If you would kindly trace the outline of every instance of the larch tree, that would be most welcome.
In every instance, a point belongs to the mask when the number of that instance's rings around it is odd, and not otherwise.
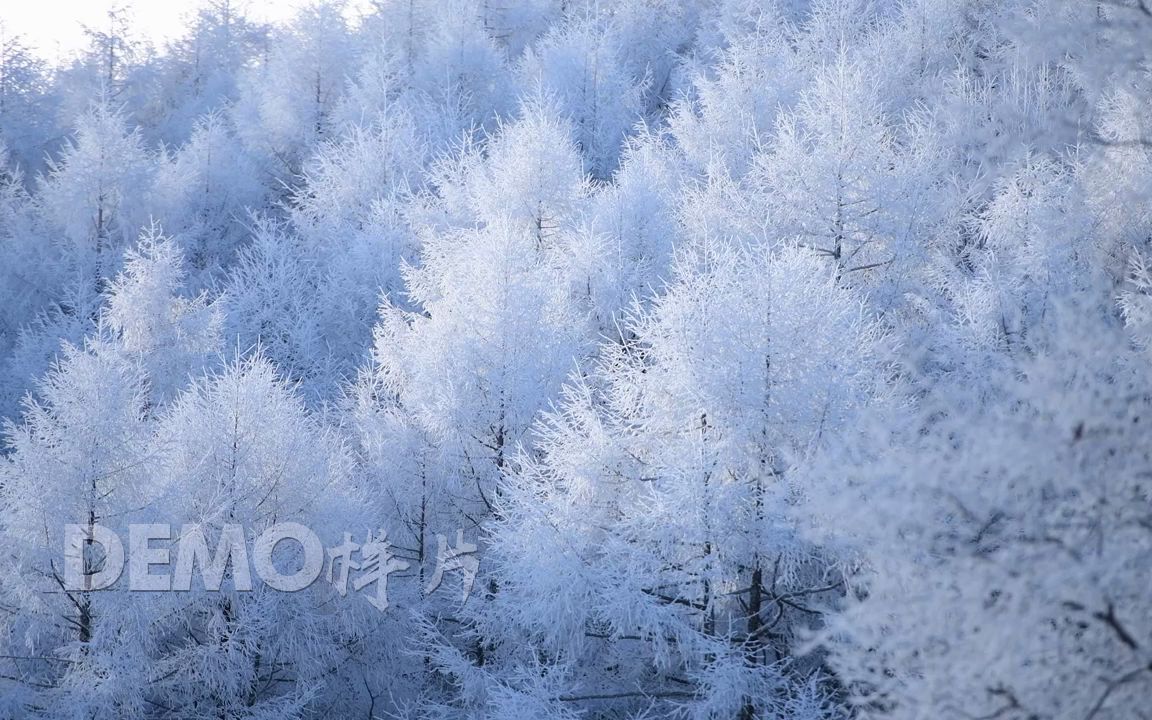
[[[7,308],[0,330],[0,346],[8,353],[15,346],[21,327],[32,320],[45,304],[50,301],[50,288],[55,279],[52,272],[56,269],[48,248],[42,243],[32,198],[25,186],[24,175],[19,166],[12,163],[3,146],[0,146],[0,247],[4,257],[9,258],[0,272],[0,291],[6,299]]]
[[[138,132],[127,128],[125,118],[105,103],[93,107],[78,120],[74,138],[68,142],[58,159],[53,160],[38,195],[41,212],[53,231],[65,264],[58,301],[68,303],[75,314],[92,313],[100,296],[119,267],[123,252],[132,243],[147,220],[143,199],[152,168]]]
[[[236,359],[194,383],[158,420],[156,448],[148,466],[163,489],[163,518],[181,533],[195,533],[215,549],[233,541],[252,547],[257,536],[275,523],[303,523],[329,545],[335,545],[344,531],[362,532],[370,520],[359,513],[360,497],[351,482],[351,459],[341,439],[307,412],[301,397],[264,356]],[[251,576],[247,556],[233,556],[217,592],[198,580],[179,592],[160,593],[164,622],[154,625],[156,647],[147,688],[156,703],[191,718],[239,718],[300,717],[335,698],[333,672],[371,651],[363,634],[373,628],[376,611],[356,596],[341,600],[328,582],[317,582],[297,592],[281,592]],[[281,572],[289,574],[303,565],[297,545],[287,542],[272,558]],[[242,527],[242,538],[227,535],[229,525]],[[241,571],[253,581],[252,590],[244,590]]]
[[[929,121],[901,129],[886,116],[875,88],[868,82],[869,70],[843,54],[821,69],[802,93],[794,111],[779,117],[776,135],[757,158],[753,176],[754,191],[762,192],[770,223],[778,234],[795,237],[824,257],[844,280],[874,287],[892,282],[891,275],[903,276],[904,267],[918,259],[920,235],[932,233],[933,213],[941,205],[933,195],[939,180],[934,176],[939,158],[934,131]],[[912,135],[906,143],[900,135]]]
[[[120,530],[145,512],[158,493],[144,471],[152,432],[145,375],[110,342],[96,338],[84,348],[69,345],[25,401],[21,424],[9,423],[6,430],[8,453],[0,470],[0,528],[7,551],[4,557],[3,613],[0,617],[4,660],[2,675],[4,712],[13,716],[72,717],[130,712],[138,700],[138,691],[126,688],[114,667],[138,661],[140,647],[124,636],[123,629],[141,617],[120,593],[107,590],[105,572],[115,567],[116,553],[94,529],[97,525]],[[80,560],[80,579],[70,581],[65,567],[66,523],[80,527],[80,534],[71,537]]]
[[[624,715],[645,709],[674,717],[836,717],[826,679],[820,680],[819,658],[794,655],[792,644],[804,628],[817,626],[844,587],[837,560],[800,536],[788,510],[803,501],[805,489],[791,477],[792,467],[807,462],[874,393],[881,337],[859,300],[807,249],[736,248],[716,239],[699,241],[680,253],[673,282],[660,298],[629,321],[635,340],[625,345],[610,344],[589,379],[575,378],[559,408],[539,427],[538,453],[519,457],[492,533],[493,598],[472,608],[476,632],[490,641],[485,665],[445,650],[437,659],[473,702],[484,703],[492,717],[514,717],[522,706],[561,717],[582,711]]]
[[[0,416],[11,419],[0,467],[0,717],[475,720],[671,717],[725,720],[1138,718],[1149,692],[1147,369],[1152,338],[1152,5],[1139,0],[317,0],[284,22],[258,23],[237,0],[207,0],[178,37],[153,47],[120,6],[89,30],[78,56],[44,64],[5,26],[0,45]],[[282,520],[311,526],[333,552],[386,529],[395,577],[387,607],[319,582],[303,591],[243,590],[238,562],[167,593],[59,585],[65,524],[169,523],[177,530],[153,551],[251,541]],[[476,578],[443,566],[454,546],[475,549]],[[116,559],[81,541],[89,571]],[[290,543],[276,562],[302,560]]]
[[[239,249],[249,237],[249,208],[262,207],[270,193],[258,166],[239,140],[226,112],[211,112],[199,117],[186,143],[166,151],[159,157],[149,199],[149,205],[153,218],[178,240],[189,263],[195,285],[206,286],[224,268],[232,264]]]
[[[909,412],[870,423],[815,475],[812,485],[823,488],[816,534],[856,548],[864,562],[850,601],[827,635],[834,668],[852,690],[852,702],[861,717],[913,718],[930,711],[952,716],[1138,718],[1152,680],[1147,582],[1150,498],[1147,480],[1148,361],[1120,327],[1096,324],[1102,304],[1094,291],[1049,311],[1046,332],[1033,331],[1034,350],[1018,364],[984,371],[1001,374],[995,396],[968,399],[951,383],[929,383],[921,401]]]
[[[590,198],[579,225],[567,244],[567,267],[574,300],[590,315],[599,336],[624,339],[625,327],[622,318],[639,301],[646,301],[668,278],[674,247],[683,229],[677,221],[678,188],[685,174],[681,156],[670,151],[672,141],[667,133],[644,132],[627,145],[621,165],[610,184],[600,187]]]
[[[303,385],[302,392],[311,399],[318,399],[317,391],[338,379],[324,373],[324,369],[333,357],[326,347],[318,321],[316,294],[320,276],[314,260],[301,239],[287,224],[265,217],[255,218],[252,239],[239,254],[228,275],[224,288],[225,317],[224,336],[227,344],[242,350],[258,346],[283,374]]]
[[[219,302],[210,301],[205,293],[188,297],[184,290],[186,275],[183,257],[174,241],[163,236],[157,227],[152,227],[142,235],[138,245],[127,253],[124,271],[110,284],[108,304],[102,318],[103,324],[118,339],[121,352],[140,363],[145,372],[152,402],[159,405],[171,399],[205,369],[222,350],[221,331],[223,320]]]
[[[595,177],[607,178],[616,168],[623,143],[635,123],[641,119],[644,78],[631,78],[622,67],[611,24],[590,16],[585,20],[571,22],[559,27],[530,49],[521,63],[522,86],[539,88],[556,99],[560,112],[571,120],[575,142],[587,160],[590,173]]]
[[[126,130],[124,118],[104,105],[96,105],[78,121],[75,136],[67,141],[58,158],[49,160],[49,173],[41,177],[32,202],[33,226],[23,226],[25,248],[44,260],[42,265],[26,267],[23,285],[34,282],[39,300],[33,315],[16,319],[21,324],[13,351],[6,357],[7,401],[19,400],[34,379],[44,375],[64,341],[81,347],[86,336],[96,331],[98,316],[111,280],[121,268],[125,250],[136,242],[140,229],[148,224],[146,190],[152,167],[138,132]]]
[[[327,137],[332,132],[332,117],[343,94],[357,50],[345,18],[346,3],[342,0],[319,0],[301,8],[290,24],[269,35],[266,51],[258,64],[247,68],[242,80],[244,90],[233,109],[238,134],[247,147],[262,160],[266,171],[283,182],[291,183],[299,172],[311,146]]]
[[[411,117],[399,107],[380,112],[371,123],[350,128],[340,140],[323,144],[305,166],[303,181],[289,214],[302,247],[317,273],[316,312],[324,331],[324,341],[333,358],[330,372],[350,381],[369,356],[372,343],[370,328],[374,325],[382,298],[405,305],[403,267],[417,262],[419,241],[408,215],[415,196],[422,188],[429,151]]]
[[[164,105],[156,136],[166,143],[178,145],[186,141],[200,124],[202,116],[222,111],[239,100],[239,84],[243,68],[257,56],[266,39],[267,28],[247,19],[242,12],[242,5],[234,0],[207,0],[190,19],[185,35],[171,41],[161,59],[158,79],[160,90],[152,100]]]
[[[6,162],[12,162],[23,170],[26,178],[31,178],[44,169],[44,155],[51,149],[51,141],[55,128],[55,97],[51,90],[47,64],[35,55],[26,44],[25,38],[12,32],[6,23],[0,22],[0,140],[5,147]]]

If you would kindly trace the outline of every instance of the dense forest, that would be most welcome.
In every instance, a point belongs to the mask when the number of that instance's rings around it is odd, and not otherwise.
[[[250,22],[235,0],[207,0],[179,39],[153,48],[121,10],[88,32],[88,49],[56,66],[41,61],[16,34],[0,35],[0,411],[6,420],[0,471],[0,718],[342,719],[1135,720],[1152,717],[1152,11],[1146,0],[382,0],[361,16],[337,0],[320,0],[281,26]],[[171,525],[151,552],[189,543],[243,551],[273,524],[303,524],[329,547],[322,578],[293,593],[257,582],[237,553],[189,587],[69,586],[63,575],[71,527],[87,527],[83,575],[97,575],[113,558],[93,529]],[[378,593],[337,582],[340,538],[377,571]],[[284,542],[277,563],[305,562],[307,547]]]

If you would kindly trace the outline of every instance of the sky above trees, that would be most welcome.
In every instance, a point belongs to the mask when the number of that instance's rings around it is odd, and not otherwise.
[[[205,3],[201,0],[136,0],[132,2],[121,0],[45,0],[33,3],[9,2],[0,11],[0,27],[6,35],[20,35],[41,58],[53,63],[66,61],[83,48],[86,41],[85,28],[104,29],[108,22],[107,13],[111,10],[125,12],[130,19],[131,30],[136,37],[160,48],[168,41],[181,35],[190,17]],[[307,3],[303,0],[250,0],[236,4],[248,18],[261,22],[282,22]],[[368,8],[369,2],[351,3],[351,13]]]

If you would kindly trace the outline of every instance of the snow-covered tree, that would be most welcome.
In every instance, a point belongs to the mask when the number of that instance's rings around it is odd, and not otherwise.
[[[529,232],[540,247],[556,244],[558,237],[576,226],[588,186],[583,162],[575,144],[571,127],[545,98],[533,99],[524,105],[516,121],[505,126],[488,144],[483,159],[465,156],[463,183],[454,193],[448,188],[441,194],[449,201],[458,195],[467,205],[457,208],[445,202],[448,211],[465,212],[464,222],[507,223],[514,229]]]
[[[78,120],[74,138],[67,143],[58,159],[54,159],[37,197],[45,220],[54,233],[53,239],[64,258],[64,274],[56,299],[68,302],[75,314],[92,313],[96,302],[119,267],[123,252],[136,238],[139,231],[147,222],[144,199],[151,168],[138,132],[126,129],[124,117],[105,104],[98,104]]]
[[[682,233],[677,218],[678,189],[684,177],[681,157],[671,149],[672,139],[666,134],[644,133],[628,145],[621,167],[610,183],[600,188],[589,200],[582,222],[566,243],[568,270],[574,299],[591,315],[599,335],[606,337],[620,337],[625,326],[620,320],[636,301],[645,301],[667,280],[674,248]]]
[[[794,111],[779,118],[776,136],[766,152],[758,156],[753,174],[757,191],[763,191],[767,214],[776,233],[794,237],[826,258],[846,282],[861,282],[874,287],[893,274],[902,275],[923,249],[917,245],[923,235],[932,235],[935,215],[943,205],[934,195],[939,180],[936,176],[942,156],[930,122],[912,120],[909,128],[899,128],[887,119],[875,88],[869,84],[869,70],[842,55],[820,70],[802,93]]]
[[[174,526],[197,529],[213,548],[221,541],[225,524],[241,524],[248,544],[273,523],[301,522],[330,544],[336,544],[344,530],[361,531],[373,519],[361,514],[358,492],[352,487],[350,458],[340,438],[309,415],[291,384],[280,377],[269,361],[258,355],[232,362],[198,382],[173,404],[158,424],[156,452],[149,466],[165,490],[163,518]],[[351,597],[341,602],[330,584],[321,581],[299,592],[282,592],[257,582],[251,591],[237,590],[235,565],[217,593],[194,581],[189,592],[163,593],[165,608],[173,617],[153,630],[158,634],[148,690],[156,702],[190,718],[305,716],[309,709],[337,699],[329,689],[341,681],[331,675],[371,649],[364,634],[374,628],[375,609]],[[285,567],[293,567],[291,557],[284,557]]]
[[[258,55],[266,39],[266,28],[247,20],[242,11],[242,5],[234,0],[207,0],[191,18],[185,35],[172,41],[160,61],[158,84],[161,91],[150,99],[155,108],[152,113],[162,113],[155,135],[169,144],[180,144],[186,141],[199,123],[200,116],[221,111],[239,99],[239,84],[243,67]]]
[[[23,37],[12,34],[11,29],[6,23],[0,21],[0,143],[4,143],[6,157],[3,162],[16,164],[30,178],[44,168],[43,160],[55,128],[55,100],[50,91],[48,68],[26,45]]]
[[[86,336],[95,332],[101,305],[110,282],[121,267],[125,250],[134,243],[141,228],[147,224],[145,193],[151,167],[138,133],[125,130],[123,117],[100,104],[79,120],[75,136],[66,143],[59,158],[49,160],[50,174],[41,178],[32,200],[33,216],[30,224],[13,215],[9,229],[14,233],[11,278],[15,285],[14,302],[24,297],[32,314],[12,314],[12,320],[18,329],[13,350],[5,357],[4,412],[10,412],[32,382],[46,372],[63,341],[82,347]]]
[[[779,111],[794,105],[806,71],[794,55],[795,30],[786,13],[775,3],[731,3],[735,7],[721,8],[714,19],[718,59],[712,68],[686,68],[691,84],[681,98],[675,97],[669,120],[681,151],[699,172],[720,164],[732,175],[743,176],[765,139],[773,133]]]
[[[346,2],[342,0],[319,0],[302,8],[288,26],[280,28],[269,37],[267,51],[261,62],[248,70],[243,79],[244,90],[235,108],[237,132],[248,148],[264,159],[269,172],[289,183],[299,171],[310,146],[328,136],[332,128],[332,116],[344,91],[356,52],[345,17]]]
[[[243,349],[260,346],[266,356],[276,364],[279,370],[294,380],[305,384],[305,394],[313,394],[319,386],[338,380],[321,372],[331,358],[325,347],[321,329],[317,324],[315,294],[318,283],[318,269],[298,236],[282,224],[262,217],[256,221],[252,240],[240,253],[229,275],[225,289],[226,317],[224,331],[226,345]]]
[[[194,282],[199,285],[207,284],[212,274],[231,264],[238,249],[250,233],[247,225],[249,209],[262,207],[268,194],[257,165],[237,139],[224,114],[213,112],[198,119],[187,143],[164,155],[156,168],[150,203],[153,216],[170,233],[178,237],[195,275]]]
[[[512,109],[511,70],[499,45],[502,37],[490,24],[503,14],[501,8],[486,0],[372,0],[372,12],[365,17],[359,30],[366,49],[341,113],[345,120],[360,124],[370,122],[373,116],[397,102],[405,104],[428,144],[443,152],[464,133],[478,127],[490,128]],[[507,7],[514,14],[521,14],[523,8]]]
[[[1150,498],[1147,483],[1148,362],[1118,327],[1099,323],[1099,301],[1077,305],[1065,303],[1049,311],[1048,335],[1030,357],[1002,371],[998,394],[981,403],[958,401],[954,385],[925,382],[925,397],[906,417],[883,418],[844,446],[816,475],[813,484],[830,488],[821,498],[818,527],[826,534],[857,547],[868,570],[856,579],[858,589],[828,635],[835,669],[851,689],[861,717],[912,718],[930,713],[957,716],[1122,718],[1138,716],[1150,687],[1147,573]]]
[[[169,400],[221,352],[221,313],[217,303],[210,302],[204,294],[188,298],[181,294],[186,274],[182,256],[173,241],[161,235],[158,228],[153,227],[143,235],[137,247],[127,253],[125,271],[110,284],[108,306],[102,320],[118,340],[121,351],[141,364],[146,373],[151,397],[156,404]]]
[[[417,259],[417,238],[407,218],[414,194],[421,189],[428,153],[409,115],[395,108],[388,114],[381,114],[369,126],[354,126],[338,141],[325,143],[305,167],[304,184],[297,193],[290,215],[296,232],[302,237],[301,251],[315,263],[318,284],[314,299],[318,321],[325,329],[325,342],[334,363],[330,372],[350,380],[356,368],[367,360],[372,341],[371,332],[382,297],[404,305],[404,281],[400,270]]]
[[[540,427],[540,459],[522,455],[492,534],[492,599],[474,607],[473,621],[488,644],[483,664],[444,651],[439,660],[470,697],[487,704],[494,716],[513,717],[515,704],[528,702],[551,714],[596,709],[618,715],[649,709],[671,717],[837,717],[835,708],[823,705],[817,659],[793,656],[796,630],[818,623],[843,584],[835,560],[799,536],[788,509],[804,499],[804,488],[791,479],[791,468],[819,451],[875,392],[880,336],[860,303],[809,250],[729,247],[724,241],[705,240],[681,252],[674,282],[650,309],[632,318],[633,343],[606,346],[604,358],[590,379],[575,378],[558,410]]]
[[[582,354],[585,341],[580,317],[573,312],[561,277],[550,270],[530,228],[501,222],[479,231],[464,231],[428,239],[424,249],[424,266],[410,274],[409,293],[419,310],[409,313],[386,304],[376,331],[374,358],[376,372],[387,391],[398,397],[402,408],[452,456],[454,481],[470,499],[482,509],[492,504],[502,470],[540,411]]]
[[[26,190],[22,172],[18,166],[13,166],[0,145],[0,253],[7,259],[0,271],[0,293],[5,299],[6,308],[3,324],[0,328],[0,345],[7,354],[14,346],[21,326],[32,320],[35,315],[50,299],[48,295],[55,266],[38,230],[31,197]]]
[[[522,63],[523,85],[528,88],[538,87],[557,98],[560,110],[572,123],[576,142],[594,175],[603,178],[609,176],[616,166],[625,137],[635,123],[641,119],[643,83],[647,78],[631,78],[622,67],[612,36],[603,24],[590,19],[560,27],[528,51]]]
[[[6,427],[8,455],[0,469],[0,532],[7,550],[4,556],[3,613],[0,618],[3,665],[0,707],[10,716],[69,717],[120,713],[134,708],[138,690],[126,690],[114,668],[135,658],[140,649],[120,631],[140,618],[119,593],[106,592],[99,580],[112,549],[92,543],[94,525],[120,529],[146,509],[157,493],[143,469],[149,454],[151,432],[145,376],[108,341],[95,340],[87,347],[65,346],[63,354],[24,402],[24,420]],[[83,584],[66,582],[65,533],[67,524],[80,526],[89,540],[81,540]]]
[[[206,0],[175,37],[154,48],[121,4],[90,29],[78,55],[45,64],[4,24],[0,34],[0,414],[12,420],[0,472],[0,716],[58,718],[598,718],[832,719],[1137,717],[1148,690],[1146,373],[1152,341],[1152,12],[1145,0],[315,0],[284,22],[260,23],[236,0]],[[226,588],[147,593],[53,588],[65,522],[169,523],[214,546],[241,522],[247,541],[278,519],[304,523],[335,544],[347,533],[388,530],[390,559],[406,566],[384,615],[321,584],[298,593],[238,590],[239,566],[221,575]],[[446,543],[478,548],[476,586],[439,567]]]

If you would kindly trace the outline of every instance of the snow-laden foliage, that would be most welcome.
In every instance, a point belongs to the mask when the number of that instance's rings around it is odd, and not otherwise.
[[[1060,318],[1049,341],[999,384],[999,396],[973,412],[957,415],[948,393],[931,391],[906,421],[852,438],[808,482],[825,488],[812,500],[824,529],[867,549],[868,568],[846,608],[830,627],[829,644],[844,681],[853,684],[861,717],[921,717],[926,706],[945,714],[1010,717],[1137,717],[1152,686],[1145,649],[1149,645],[1147,575],[1150,554],[1147,420],[1150,377],[1148,359],[1119,329],[1088,326],[1074,315],[1085,308],[1065,306],[1053,311]],[[839,479],[844,461],[859,466],[849,481]]]
[[[791,467],[812,455],[875,395],[883,336],[852,291],[841,286],[816,255],[802,248],[735,248],[707,238],[679,255],[673,283],[652,309],[629,319],[631,342],[608,350],[591,379],[576,378],[542,428],[538,444],[543,459],[523,458],[494,526],[491,552],[499,582],[487,606],[478,606],[477,626],[493,645],[486,667],[503,665],[491,680],[503,691],[539,696],[537,702],[563,703],[584,695],[588,701],[619,687],[636,688],[600,704],[625,712],[655,701],[664,716],[784,715],[790,694],[774,697],[778,689],[796,681],[798,692],[828,693],[814,657],[792,657],[790,642],[843,586],[836,560],[799,537],[789,514],[804,492],[790,479]],[[564,679],[536,686],[521,679],[542,656],[553,658],[547,672]]]
[[[0,717],[492,720],[682,718],[749,720],[1140,718],[1152,693],[1152,497],[1148,435],[1152,348],[1152,7],[1142,0],[312,0],[279,26],[253,21],[235,0],[203,0],[180,37],[153,48],[122,6],[112,10],[77,54],[51,66],[0,21],[0,417]],[[288,593],[219,548],[253,552],[264,532],[286,522],[309,528],[323,545],[316,582]],[[302,541],[268,548],[279,574],[316,558]],[[118,580],[95,582],[118,558],[96,530],[122,534],[129,563]],[[203,542],[188,588],[178,584],[188,545]],[[141,549],[125,533],[162,524],[172,528]],[[143,551],[169,558],[145,568],[152,591],[134,590]]]

